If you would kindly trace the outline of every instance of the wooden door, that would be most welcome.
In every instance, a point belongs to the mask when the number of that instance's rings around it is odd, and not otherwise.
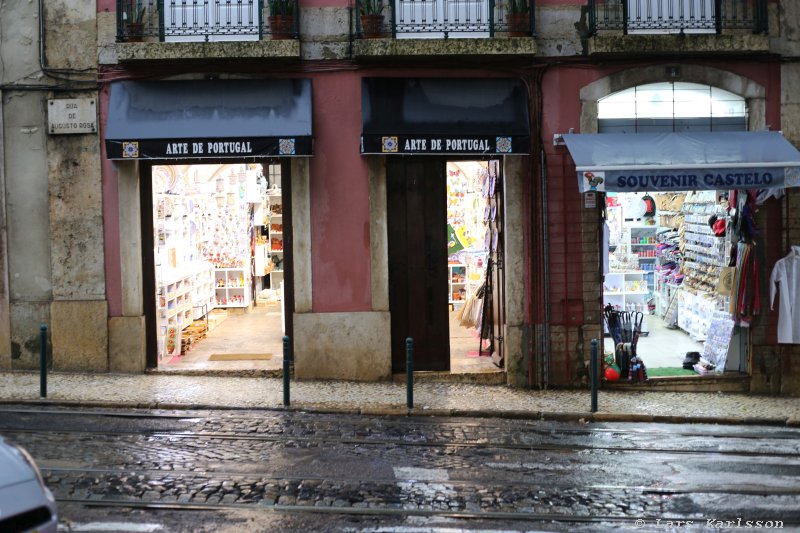
[[[449,337],[448,304],[446,223],[446,164],[444,160],[427,157],[417,158],[387,157],[387,199],[390,301],[393,372],[405,372],[405,339],[410,336],[414,341],[414,370],[449,371]]]
[[[505,299],[504,284],[504,218],[502,160],[490,160],[489,165],[489,175],[493,182],[490,193],[489,201],[493,214],[490,221],[489,228],[491,232],[490,255],[492,266],[492,333],[493,337],[492,342],[493,348],[492,357],[495,364],[502,368],[505,362],[504,338],[505,312],[504,303]]]

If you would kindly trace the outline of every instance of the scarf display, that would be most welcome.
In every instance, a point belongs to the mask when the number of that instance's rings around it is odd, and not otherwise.
[[[736,270],[730,302],[730,312],[736,325],[749,326],[755,316],[760,313],[758,277],[758,268],[754,245],[739,241],[736,251]]]

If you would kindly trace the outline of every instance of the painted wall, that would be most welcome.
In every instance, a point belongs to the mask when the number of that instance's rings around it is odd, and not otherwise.
[[[105,143],[101,142],[100,148],[102,171],[102,190],[103,202],[104,238],[106,244],[104,250],[104,262],[109,316],[114,317],[122,316],[122,287],[120,257],[119,226],[119,208],[118,175],[117,170],[112,161],[106,159]],[[109,86],[105,85],[98,94],[98,101],[101,139],[105,139],[105,127],[107,122],[109,99]]]
[[[313,83],[314,156],[310,163],[311,187],[313,312],[370,311],[371,305],[369,212],[369,191],[367,165],[359,153],[361,128],[360,109],[361,78],[351,71],[314,76]]]

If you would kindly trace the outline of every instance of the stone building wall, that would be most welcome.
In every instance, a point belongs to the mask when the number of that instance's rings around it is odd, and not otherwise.
[[[52,0],[44,3],[43,53],[40,54],[39,12],[36,2],[0,3],[1,42],[3,97],[2,107],[5,228],[3,253],[7,270],[1,274],[8,279],[7,308],[0,307],[0,331],[9,331],[0,340],[0,368],[38,368],[40,347],[40,324],[49,325],[53,368],[64,370],[104,370],[107,366],[107,317],[105,301],[99,138],[98,133],[65,135],[51,135],[48,131],[48,100],[65,98],[85,98],[96,101],[96,51],[97,35],[96,8],[94,2],[74,2],[70,0]]]

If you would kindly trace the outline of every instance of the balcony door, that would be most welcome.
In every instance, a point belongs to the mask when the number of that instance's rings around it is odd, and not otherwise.
[[[395,17],[397,28],[397,38],[423,38],[440,39],[445,37],[454,38],[485,38],[490,36],[489,0],[396,0],[395,5]]]
[[[260,16],[258,0],[163,0],[164,18],[164,41],[169,42],[228,41],[254,41],[260,39]]]
[[[716,25],[715,0],[626,0],[627,4],[627,31],[631,34],[688,33],[715,33]]]

